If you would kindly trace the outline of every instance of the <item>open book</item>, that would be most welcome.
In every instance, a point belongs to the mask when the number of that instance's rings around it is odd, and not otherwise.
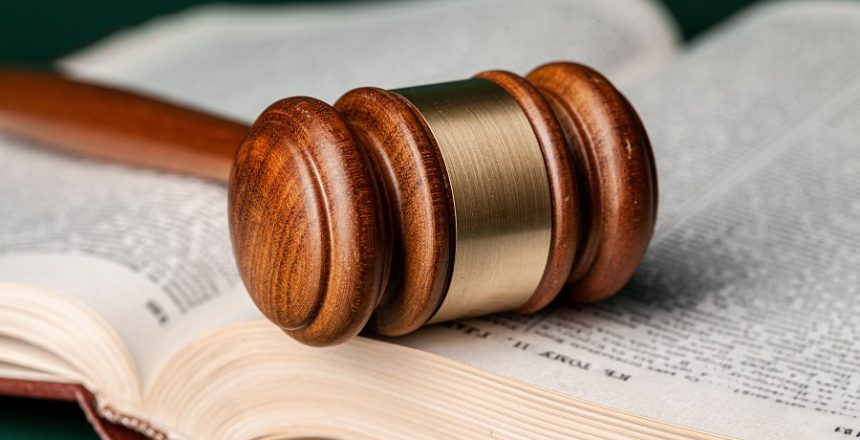
[[[661,190],[659,221],[651,249],[628,287],[610,300],[594,305],[556,305],[534,316],[501,315],[437,325],[396,340],[361,338],[338,347],[320,349],[298,345],[261,317],[244,292],[229,251],[225,188],[202,180],[59,154],[17,138],[0,137],[0,375],[0,391],[12,392],[43,383],[80,385],[91,393],[94,416],[154,438],[264,438],[302,436],[361,438],[626,438],[659,439],[739,437],[752,439],[845,438],[860,434],[860,325],[860,111],[860,4],[844,2],[777,2],[746,11],[686,48],[677,48],[672,22],[656,5],[642,0],[587,1],[583,0],[439,0],[312,7],[206,8],[155,21],[65,61],[64,66],[75,74],[161,95],[250,121],[272,101],[301,93],[331,101],[350,88],[369,85],[391,88],[458,79],[492,67],[523,73],[545,62],[562,59],[591,64],[617,82],[642,116],[655,150]]]

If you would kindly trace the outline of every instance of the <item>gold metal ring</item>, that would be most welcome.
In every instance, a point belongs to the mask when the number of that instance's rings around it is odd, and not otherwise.
[[[526,116],[512,96],[492,82],[480,78],[461,81],[395,90],[417,108],[437,143],[449,181],[454,210],[455,236],[454,261],[448,290],[440,307],[429,322],[433,323],[515,309],[526,302],[534,292],[544,272],[549,254],[552,223],[550,188],[543,156],[536,136]]]

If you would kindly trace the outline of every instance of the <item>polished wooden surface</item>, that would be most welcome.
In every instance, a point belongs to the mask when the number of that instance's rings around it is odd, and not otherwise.
[[[417,109],[397,93],[368,87],[347,92],[333,107],[312,98],[288,98],[269,106],[251,127],[150,98],[42,73],[0,71],[0,128],[67,150],[225,181],[232,163],[229,185],[230,228],[237,265],[250,295],[266,316],[298,340],[313,345],[328,345],[348,340],[370,323],[371,330],[390,336],[406,334],[427,323],[445,299],[455,256],[454,214],[449,177],[436,140]],[[562,291],[573,301],[596,301],[616,293],[632,275],[650,241],[656,219],[657,185],[653,156],[642,123],[626,99],[599,73],[574,63],[554,63],[540,67],[523,78],[508,72],[490,71],[476,75],[502,87],[524,111],[541,151],[549,183],[552,210],[551,248],[543,273],[529,300],[516,310],[525,314],[543,308]]]
[[[390,257],[390,236],[370,162],[338,112],[326,103],[310,98],[291,98],[275,102],[257,119],[236,155],[229,186],[229,218],[234,254],[248,291],[261,311],[295,338],[312,345],[330,345],[356,335],[366,324],[387,282]]]
[[[79,81],[73,81],[54,74],[30,71],[0,70],[0,129],[8,130],[62,149],[98,157],[170,170],[222,181],[227,181],[234,151],[248,129],[246,125],[174,104],[111,88]]]
[[[575,263],[568,280],[568,296],[577,301],[597,301],[614,294],[629,280],[646,250],[655,226],[657,206],[657,179],[652,152],[644,128],[629,103],[606,78],[593,70],[573,63],[553,63],[539,67],[526,77],[547,99],[561,125],[574,159],[581,203],[580,240]]]
[[[344,116],[379,171],[380,181],[390,218],[393,241],[392,277],[371,322],[372,327],[377,333],[393,336],[407,334],[425,324],[439,307],[447,288],[454,252],[453,207],[443,162],[433,139],[413,107],[397,94],[376,88],[360,88],[346,94],[334,105]]]

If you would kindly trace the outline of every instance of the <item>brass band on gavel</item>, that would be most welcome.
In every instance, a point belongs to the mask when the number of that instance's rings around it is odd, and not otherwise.
[[[546,168],[540,146],[525,114],[513,97],[493,82],[481,78],[403,89],[394,91],[413,104],[423,118],[436,142],[449,181],[454,214],[454,259],[448,287],[441,305],[431,319],[431,323],[516,309],[531,297],[545,270],[550,247],[552,211]]]

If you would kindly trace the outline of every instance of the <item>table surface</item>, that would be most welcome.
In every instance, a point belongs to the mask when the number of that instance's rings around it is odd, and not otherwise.
[[[139,24],[154,16],[178,11],[190,6],[212,2],[212,0],[157,0],[118,2],[111,0],[83,0],[75,2],[64,0],[45,0],[37,2],[4,2],[0,7],[0,64],[49,65],[54,59],[87,45],[117,30]],[[0,439],[96,439],[96,435],[75,403],[69,403],[0,397]],[[692,2],[684,0],[663,0],[680,25],[686,38],[694,37],[714,24],[754,0],[725,0],[718,2]],[[291,3],[283,0],[233,0],[234,3]]]

